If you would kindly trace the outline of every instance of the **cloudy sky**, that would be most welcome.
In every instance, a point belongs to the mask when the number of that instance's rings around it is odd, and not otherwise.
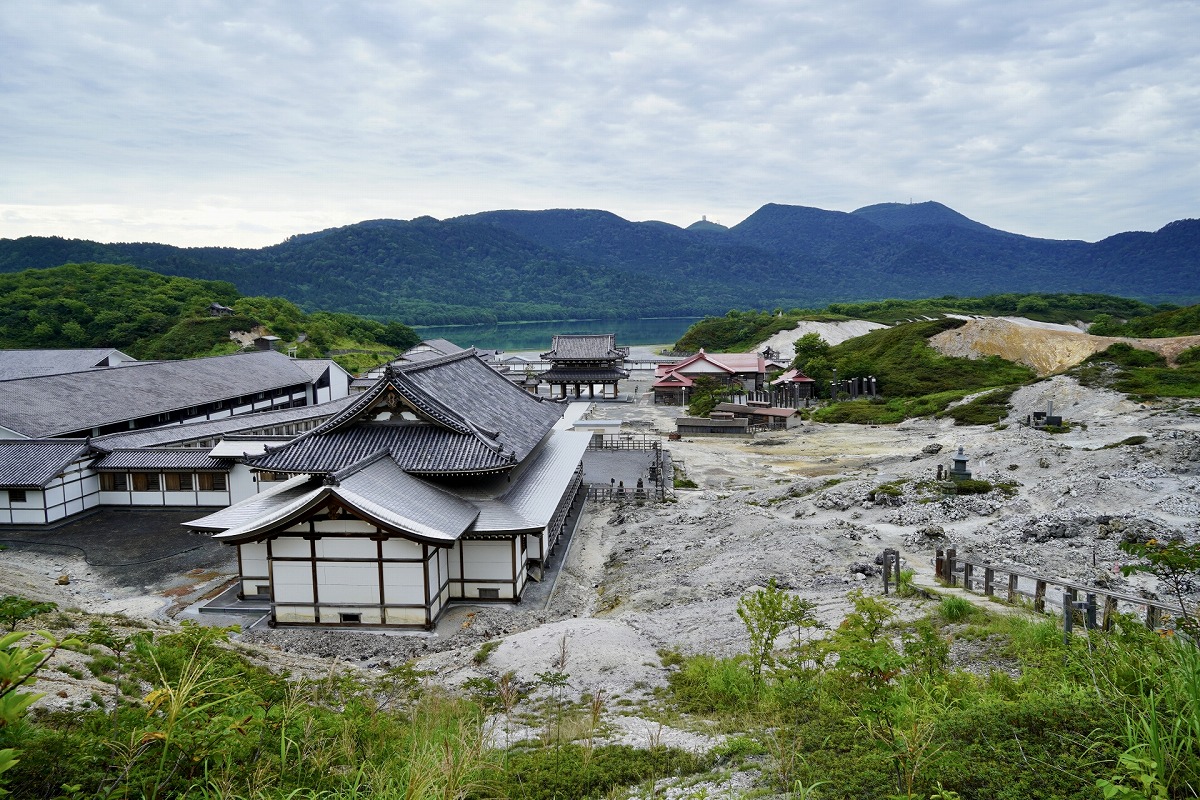
[[[687,0],[428,0],[168,0],[80,2],[41,1],[0,3],[0,237],[43,235],[195,245],[263,246],[298,233],[375,218],[447,217],[495,208],[604,208],[632,220],[657,219],[685,226],[703,216],[732,226],[769,201],[846,211],[877,202],[939,201],[983,223],[1028,235],[1096,240],[1123,230],[1151,230],[1200,210],[1200,3],[1144,0],[862,0]]]

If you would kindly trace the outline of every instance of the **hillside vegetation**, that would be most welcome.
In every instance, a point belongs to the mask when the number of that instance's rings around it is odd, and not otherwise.
[[[1200,220],[1181,220],[1153,233],[1123,233],[1097,243],[1037,239],[995,230],[934,202],[914,205],[884,204],[847,213],[769,203],[731,229],[709,224],[687,229],[659,222],[632,222],[599,210],[493,211],[451,219],[376,220],[292,237],[279,244],[258,249],[206,247],[181,248],[149,243],[107,244],[42,236],[0,241],[0,272],[91,262],[125,263],[167,274],[231,282],[244,294],[284,297],[309,311],[320,309],[431,324],[712,314],[730,308],[811,307],[825,303],[894,297],[971,296],[1013,292],[1100,292],[1182,303],[1200,300]]]
[[[175,631],[138,629],[120,618],[58,613],[43,605],[48,633],[26,639],[29,622],[13,617],[23,629],[0,640],[0,685],[13,686],[0,715],[0,789],[22,798],[92,797],[301,798],[427,798],[535,800],[648,796],[657,780],[689,776],[683,786],[745,769],[761,791],[829,800],[1051,798],[1187,798],[1200,782],[1200,659],[1192,643],[1144,629],[1138,619],[1119,617],[1110,633],[1096,631],[1064,640],[1058,623],[989,613],[956,596],[922,608],[919,601],[850,594],[853,610],[839,626],[818,638],[814,605],[772,582],[742,597],[737,611],[747,629],[743,655],[730,658],[662,652],[663,663],[672,669],[668,692],[652,704],[659,719],[728,737],[704,753],[605,744],[602,721],[610,699],[599,695],[571,702],[559,691],[571,676],[558,672],[475,679],[458,696],[429,685],[407,664],[373,676],[330,666],[325,679],[296,679],[271,671],[256,652],[229,644],[229,630],[186,624]],[[40,668],[96,679],[97,691],[81,706],[24,714],[35,694],[26,678]],[[539,738],[504,749],[488,748],[483,724],[487,713],[541,730]],[[52,645],[66,637],[64,647],[85,654],[86,670],[60,665]],[[952,651],[985,653],[989,670],[952,665]],[[692,800],[709,796],[703,785],[671,795]],[[540,689],[540,701],[521,702]],[[25,602],[10,596],[6,608]]]
[[[307,314],[289,300],[264,297],[243,297],[230,283],[171,277],[130,266],[88,263],[0,275],[0,348],[66,348],[115,347],[141,359],[177,359],[234,352],[241,346],[229,339],[229,331],[250,331],[261,326],[287,342],[297,343],[300,357],[320,357],[337,348],[377,351],[376,362],[386,353],[405,349],[420,340],[412,329],[395,321],[386,323],[342,313],[316,312]],[[215,302],[234,309],[234,317],[212,317],[208,306]],[[296,342],[303,332],[307,341]]]
[[[1141,301],[1106,295],[1082,294],[1016,294],[1008,293],[975,298],[947,296],[915,300],[897,299],[851,303],[833,303],[823,308],[764,311],[730,311],[723,317],[708,317],[695,323],[676,344],[676,349],[691,352],[704,348],[714,352],[748,351],[777,332],[794,328],[799,321],[808,320],[827,322],[860,319],[890,325],[903,321],[954,314],[996,316],[1021,316],[1045,322],[1066,323],[1142,318],[1156,315],[1158,309]]]

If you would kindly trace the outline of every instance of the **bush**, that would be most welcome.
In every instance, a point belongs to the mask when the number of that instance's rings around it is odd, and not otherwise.
[[[964,621],[976,613],[976,608],[969,600],[956,596],[948,596],[943,598],[938,608],[939,615],[948,622],[955,623]]]

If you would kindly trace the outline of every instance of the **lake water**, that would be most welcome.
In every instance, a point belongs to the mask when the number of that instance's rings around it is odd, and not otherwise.
[[[578,320],[518,323],[500,323],[492,325],[429,326],[415,327],[416,333],[424,339],[444,338],[460,346],[506,351],[545,351],[550,349],[554,334],[584,334],[615,333],[617,346],[671,344],[678,340],[699,317],[659,318],[624,320]]]

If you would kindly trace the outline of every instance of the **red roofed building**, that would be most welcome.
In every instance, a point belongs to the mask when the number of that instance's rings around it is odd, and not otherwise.
[[[772,394],[793,400],[799,400],[816,396],[816,381],[795,369],[789,369],[771,381]]]
[[[762,355],[755,353],[707,353],[702,349],[698,353],[676,364],[666,364],[658,366],[653,387],[655,403],[668,404],[686,404],[689,400],[695,380],[701,377],[707,377],[728,386],[740,388],[748,392],[763,390],[766,379],[766,363]]]

